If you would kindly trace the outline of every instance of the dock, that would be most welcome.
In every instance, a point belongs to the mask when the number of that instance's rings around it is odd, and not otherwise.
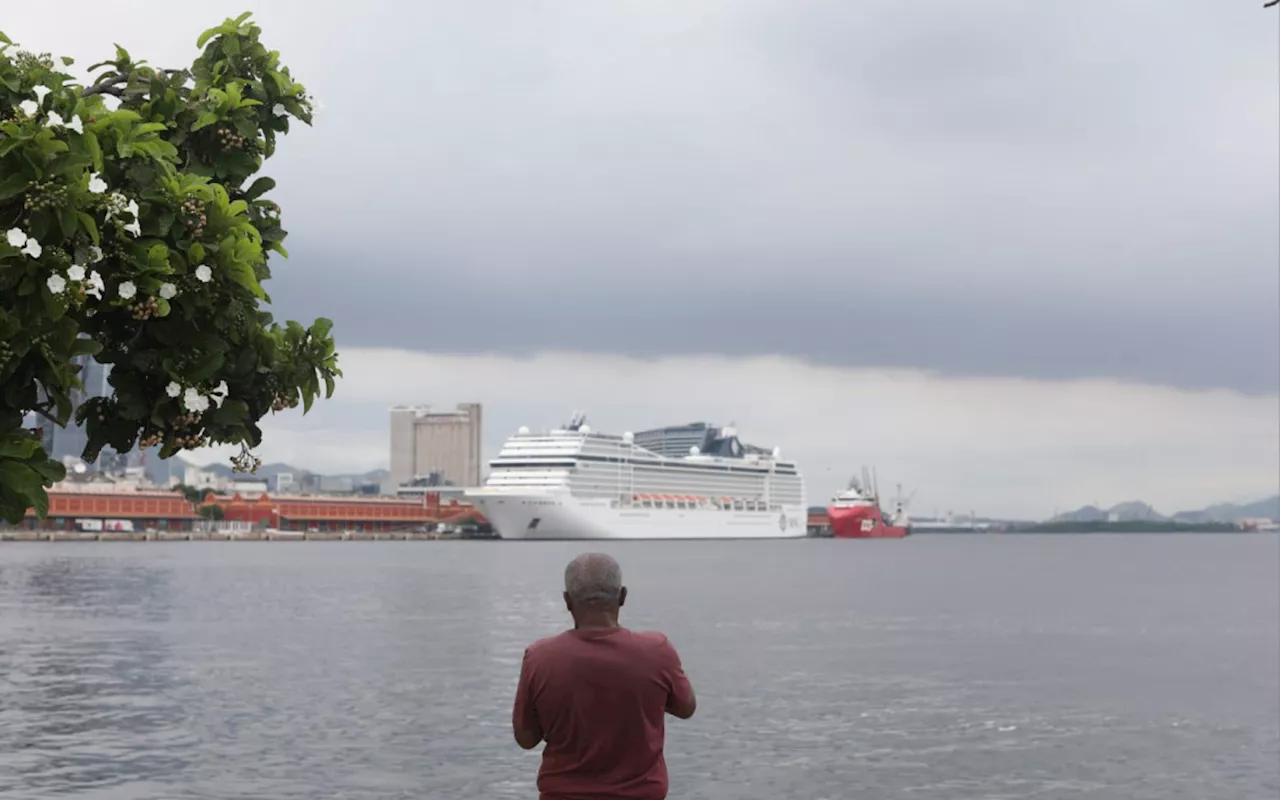
[[[0,542],[146,542],[235,541],[276,542],[331,541],[424,541],[457,540],[465,537],[437,532],[342,532],[332,533],[287,531],[209,532],[196,531],[164,532],[157,531],[143,532],[115,531],[111,532],[3,530],[0,534]]]

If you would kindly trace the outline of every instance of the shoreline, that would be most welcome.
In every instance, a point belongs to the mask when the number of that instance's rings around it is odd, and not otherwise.
[[[108,542],[123,543],[146,542],[369,542],[402,541],[503,541],[500,537],[444,535],[434,532],[350,532],[334,533],[275,531],[258,531],[240,534],[215,532],[105,532],[0,530],[0,543],[79,543]],[[1273,531],[1226,530],[1192,530],[1170,531],[1011,531],[983,536],[1017,537],[1028,536],[1083,537],[1140,535],[1144,536],[1179,535],[1221,536],[1256,536],[1277,533]],[[909,538],[983,535],[968,533],[929,533],[914,534]],[[828,536],[808,536],[784,540],[797,541],[809,539],[833,540]],[[684,541],[708,541],[700,539]]]
[[[10,531],[0,531],[0,542],[169,542],[214,541],[300,542],[305,541],[445,541],[459,540],[463,537],[441,535],[437,533],[357,532],[334,533],[330,534],[276,531],[242,533],[196,532],[92,532],[70,531]]]

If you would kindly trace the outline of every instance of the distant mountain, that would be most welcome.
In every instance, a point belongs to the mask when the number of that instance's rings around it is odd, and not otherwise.
[[[1095,506],[1089,505],[1073,511],[1067,512],[1054,516],[1051,521],[1060,522],[1094,522],[1105,521],[1107,518],[1107,512]]]
[[[1201,510],[1179,512],[1170,517],[1166,517],[1144,502],[1134,501],[1122,503],[1105,510],[1091,505],[1055,516],[1053,522],[1103,522],[1172,521],[1187,524],[1216,523],[1230,523],[1249,518],[1280,519],[1280,495],[1271,498],[1248,504],[1217,504]]]
[[[1054,522],[1104,522],[1108,521],[1123,522],[1146,521],[1164,521],[1168,518],[1158,513],[1148,504],[1138,501],[1128,501],[1104,510],[1091,505],[1053,517]]]
[[[1108,519],[1122,522],[1145,521],[1166,521],[1167,517],[1158,513],[1151,505],[1138,501],[1130,501],[1113,506],[1108,512]]]
[[[221,478],[240,479],[257,478],[270,481],[280,474],[293,474],[296,480],[306,475],[316,475],[318,474],[286,463],[278,462],[264,465],[251,475],[235,472],[228,464],[216,463],[201,466],[186,464],[190,468],[211,473]],[[358,474],[324,475],[329,478],[350,478],[356,482],[380,483],[390,477],[390,472],[384,468]]]
[[[1264,518],[1280,520],[1280,494],[1270,498],[1247,504],[1217,504],[1201,510],[1180,512],[1172,517],[1176,521],[1190,523],[1223,522],[1236,522],[1243,519],[1254,518]]]

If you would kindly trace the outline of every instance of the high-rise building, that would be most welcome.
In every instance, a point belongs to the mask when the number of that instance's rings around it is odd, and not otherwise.
[[[56,460],[72,458],[80,458],[88,442],[87,432],[84,427],[74,422],[74,415],[65,427],[58,427],[44,421],[44,434],[42,443],[49,456]],[[79,376],[84,386],[84,390],[74,389],[70,393],[73,409],[77,408],[90,398],[109,395],[111,390],[108,380],[111,369],[110,365],[102,365],[89,356],[75,356],[72,362],[80,366]],[[105,449],[103,455],[109,455]]]
[[[441,473],[446,482],[459,486],[479,486],[481,479],[482,406],[478,403],[458,404],[456,411],[436,412],[425,406],[412,407],[398,406],[390,409],[390,482],[392,491],[419,476]]]

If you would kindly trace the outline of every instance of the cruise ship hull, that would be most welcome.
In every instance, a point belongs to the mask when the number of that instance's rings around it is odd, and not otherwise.
[[[801,538],[806,536],[807,515],[803,505],[772,511],[729,511],[712,508],[698,509],[668,509],[612,506],[609,500],[578,498],[565,494],[549,494],[494,492],[481,489],[468,494],[468,499],[475,504],[501,538],[524,540],[628,540]]]

